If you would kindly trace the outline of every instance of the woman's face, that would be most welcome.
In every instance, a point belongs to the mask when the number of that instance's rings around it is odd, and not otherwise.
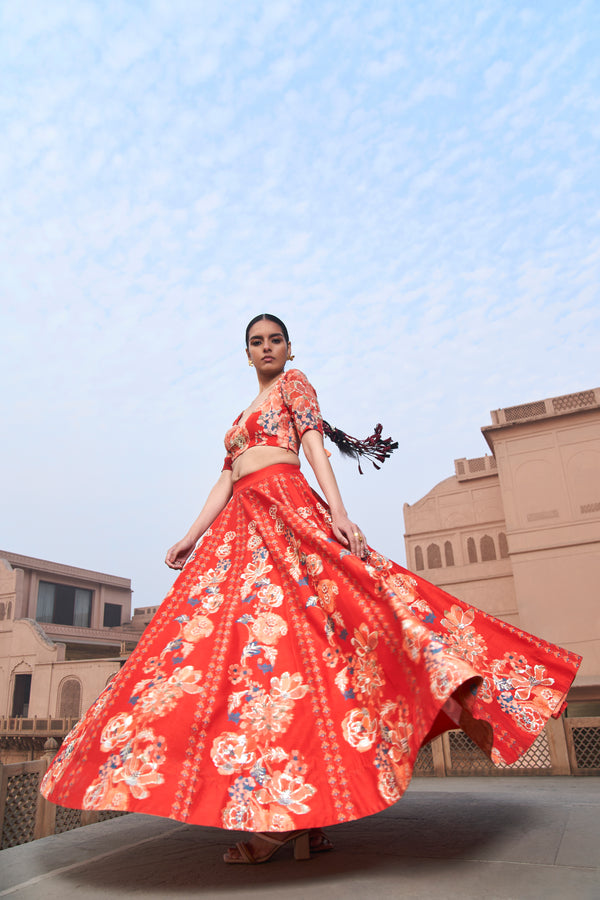
[[[280,327],[273,321],[266,319],[253,324],[249,334],[247,352],[248,357],[259,373],[267,375],[275,375],[283,370],[288,354],[288,345]]]

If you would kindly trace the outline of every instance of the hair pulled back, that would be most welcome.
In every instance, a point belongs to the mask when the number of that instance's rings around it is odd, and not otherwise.
[[[276,316],[271,314],[264,313],[256,316],[248,323],[245,334],[245,339],[246,347],[249,347],[249,334],[252,327],[258,322],[264,320],[272,321],[278,325],[281,329],[286,342],[289,343],[289,336],[288,331],[283,321]]]

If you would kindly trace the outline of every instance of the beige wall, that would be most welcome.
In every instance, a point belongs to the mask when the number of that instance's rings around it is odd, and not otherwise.
[[[416,504],[404,506],[406,550],[409,568],[419,571],[418,548],[423,555],[423,576],[463,600],[584,656],[577,684],[600,685],[600,389],[596,389],[491,412],[493,425],[481,429],[494,455],[455,461],[455,475],[438,484]],[[487,534],[495,543],[496,559],[481,560],[481,539]],[[441,551],[441,566],[428,565],[427,548],[437,544]],[[443,545],[452,543],[455,566],[447,565]],[[477,561],[469,561],[468,539],[476,549]],[[505,535],[505,557],[500,559],[500,534]]]
[[[433,488],[426,496],[412,505],[404,504],[405,538],[408,567],[459,598],[513,624],[519,625],[519,613],[516,600],[512,567],[509,558],[502,558],[502,543],[500,535],[506,533],[499,479],[491,458],[485,457],[478,460],[457,461],[457,472],[460,463],[478,463],[475,473],[466,474],[462,473],[446,479]],[[482,561],[482,542],[492,539],[496,559]],[[432,545],[439,548],[440,566],[430,566]],[[469,561],[469,541],[474,549],[475,562]],[[453,564],[449,564],[446,548],[449,543],[451,547]],[[422,568],[418,555],[419,547],[424,561]]]
[[[119,670],[120,659],[99,659],[91,661],[64,661],[64,646],[47,640],[38,625],[30,620],[24,619],[16,621],[10,630],[0,631],[0,715],[10,715],[13,694],[14,678],[16,674],[32,674],[32,680],[28,717],[59,716],[59,688],[66,678],[77,678],[81,685],[81,712],[89,707],[103,689],[111,676]]]
[[[600,606],[598,599],[600,578],[600,390],[541,401],[544,407],[538,416],[512,422],[503,409],[491,414],[495,424],[482,430],[495,455],[502,488],[509,544],[522,627],[583,655],[581,677],[600,677]]]

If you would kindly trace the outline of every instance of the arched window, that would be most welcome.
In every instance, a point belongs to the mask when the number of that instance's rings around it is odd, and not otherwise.
[[[488,535],[486,535],[481,538],[480,542],[481,560],[484,561],[496,560],[496,551],[494,541],[492,537]]]
[[[416,571],[420,571],[424,569],[424,561],[423,554],[422,550],[420,546],[415,546],[415,565]]]
[[[445,559],[446,566],[454,566],[454,557],[452,544],[450,541],[446,541],[444,545]]]
[[[79,718],[80,714],[81,700],[81,684],[77,678],[67,678],[61,683],[59,691],[58,716],[65,718]]]
[[[467,541],[467,549],[468,559],[470,563],[475,563],[478,561],[476,547],[474,539],[470,536]]]
[[[499,546],[500,558],[508,558],[509,554],[508,549],[508,545],[506,535],[505,533],[500,533],[498,538]]]
[[[427,568],[438,568],[442,567],[442,562],[440,549],[438,545],[433,543],[428,546],[427,551]]]

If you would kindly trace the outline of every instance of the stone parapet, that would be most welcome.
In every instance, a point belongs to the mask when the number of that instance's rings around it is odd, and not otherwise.
[[[547,418],[579,412],[589,409],[600,407],[600,388],[597,388],[545,399],[491,411],[492,425],[483,428],[484,433],[496,426],[504,426],[531,420]]]

